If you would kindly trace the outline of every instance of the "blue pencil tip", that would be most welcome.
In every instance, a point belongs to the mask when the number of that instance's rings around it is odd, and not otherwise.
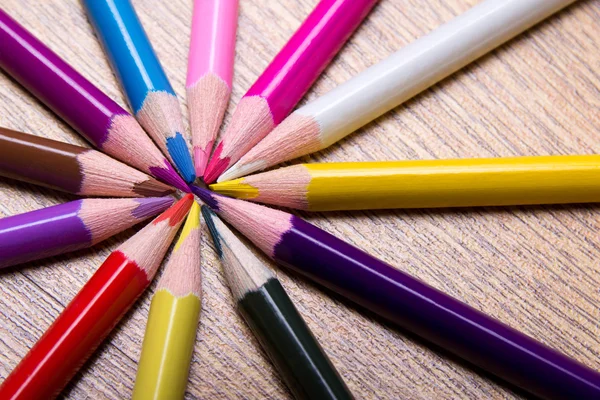
[[[185,140],[181,134],[178,131],[175,136],[167,139],[167,148],[174,162],[176,167],[186,182],[190,183],[194,182],[196,178],[195,171],[191,156]]]

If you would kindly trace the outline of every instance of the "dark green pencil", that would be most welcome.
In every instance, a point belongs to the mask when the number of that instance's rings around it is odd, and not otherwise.
[[[353,399],[352,395],[291,301],[281,284],[272,273],[230,230],[208,207],[202,205],[202,211],[224,270],[228,282],[239,309],[244,318],[280,373],[294,396],[299,399]]]

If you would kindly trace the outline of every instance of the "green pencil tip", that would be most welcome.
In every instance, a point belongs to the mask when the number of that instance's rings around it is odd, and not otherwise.
[[[214,218],[218,218],[214,212],[206,205],[201,205],[201,211],[204,218],[215,247],[215,249],[219,257],[222,258],[223,254],[221,244],[220,236],[218,231],[214,223]]]

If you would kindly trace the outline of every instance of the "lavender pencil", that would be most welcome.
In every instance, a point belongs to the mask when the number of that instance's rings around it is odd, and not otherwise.
[[[90,247],[168,208],[174,202],[172,197],[155,197],[153,198],[125,199],[83,199],[0,219],[0,268]]]

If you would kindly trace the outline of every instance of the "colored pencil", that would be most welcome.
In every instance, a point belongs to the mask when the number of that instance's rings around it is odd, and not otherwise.
[[[220,177],[219,181],[230,180],[328,147],[379,116],[404,102],[549,16],[570,4],[576,0],[484,0],[466,12],[405,47],[322,96],[295,111],[270,134],[245,155],[228,171]]]
[[[233,68],[238,11],[238,0],[195,0],[194,3],[186,86],[194,155],[196,175],[202,177],[229,101],[232,85]]]
[[[196,179],[192,159],[186,142],[180,106],[177,98],[142,26],[129,0],[84,0],[83,5],[99,39],[108,55],[114,70],[125,92],[128,102],[138,121],[162,150],[176,166],[180,173],[187,182],[192,182]]]
[[[241,242],[209,208],[202,206],[202,212],[212,237],[215,248],[222,262],[223,269],[237,306],[246,321],[288,386],[296,399],[351,399],[352,395],[290,299],[279,281],[263,263]]]
[[[193,201],[192,195],[188,194],[110,254],[104,262],[28,353],[0,386],[0,398],[13,400],[24,399],[30,400],[55,398],[116,325],[152,280],[181,223],[185,217]]]
[[[174,189],[137,170],[95,150],[74,145],[0,127],[0,176],[6,177],[39,185],[74,194],[89,196],[138,197],[167,195],[175,190]]]
[[[600,155],[581,155],[577,156],[554,156],[466,159],[301,164],[274,170],[230,181],[210,185],[211,189],[223,195],[269,204],[310,211],[405,208],[460,207],[600,202]]]
[[[131,115],[91,83],[0,8],[0,68],[22,85],[98,149],[125,163],[151,175],[181,190],[189,192],[189,188]]]
[[[90,247],[164,210],[174,202],[171,197],[123,199],[88,199],[78,200],[0,219],[0,267],[6,267]]]
[[[196,337],[201,308],[201,273],[200,268],[201,254],[200,206],[194,201],[184,226],[157,287],[152,299],[132,399],[183,399],[188,379],[188,374]]]
[[[232,117],[231,122],[217,146],[205,171],[204,180],[208,183],[212,183],[228,168],[263,138],[288,115],[372,8],[378,0],[321,0],[307,18],[240,101]]]
[[[600,398],[600,374],[432,287],[293,215],[259,205],[214,194],[208,190],[193,186],[192,191],[228,222],[278,263],[300,273],[409,331],[488,372],[534,395],[544,398]]]

